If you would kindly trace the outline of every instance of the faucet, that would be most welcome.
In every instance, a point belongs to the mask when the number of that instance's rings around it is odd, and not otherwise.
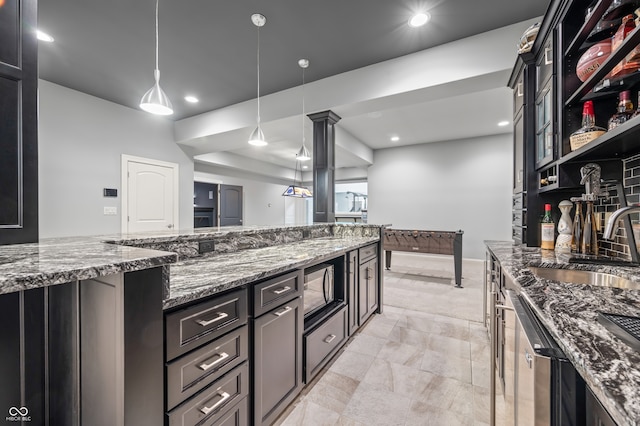
[[[640,204],[632,204],[632,205],[620,208],[614,212],[612,214],[605,228],[603,235],[603,239],[609,240],[613,239],[613,234],[617,228],[617,224],[618,220],[627,215],[631,214],[635,212],[640,212]]]

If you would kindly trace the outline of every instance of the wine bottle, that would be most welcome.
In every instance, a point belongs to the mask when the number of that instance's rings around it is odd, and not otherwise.
[[[586,201],[586,211],[585,215],[583,232],[581,250],[583,254],[590,255],[598,255],[598,248],[597,233],[592,201]]]
[[[575,214],[572,226],[571,252],[576,253],[581,253],[582,236],[584,221],[582,214],[582,205],[580,201],[576,201]]]
[[[553,250],[555,246],[555,239],[554,237],[555,225],[551,216],[551,204],[545,204],[545,212],[540,224],[541,228],[541,248]]]
[[[634,112],[633,105],[630,98],[630,90],[626,90],[619,93],[619,100],[618,104],[617,111],[608,121],[608,130],[611,130],[622,124],[628,120],[633,116]]]
[[[582,123],[582,127],[570,135],[570,143],[572,151],[577,149],[590,142],[605,133],[606,129],[596,126],[593,101],[587,101],[583,104]]]

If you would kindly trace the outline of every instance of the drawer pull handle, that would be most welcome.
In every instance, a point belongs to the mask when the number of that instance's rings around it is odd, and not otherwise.
[[[200,319],[195,321],[195,322],[204,327],[205,327],[223,319],[227,317],[228,317],[228,313],[222,312],[218,314],[218,316],[210,320],[206,320]]]
[[[336,337],[337,336],[332,334],[328,336],[324,339],[325,344],[326,343],[331,343]]]
[[[548,47],[546,47],[544,51],[544,63],[545,65],[549,65],[553,63],[553,59],[551,58],[550,60],[549,55],[552,51],[552,49]]]
[[[218,356],[218,359],[208,364],[204,362],[198,365],[198,366],[201,370],[206,371],[229,357],[228,353],[223,352],[215,355]]]
[[[292,308],[288,306],[287,306],[282,310],[274,313],[274,315],[279,316],[281,316],[287,313],[292,310]]]
[[[218,408],[218,407],[230,398],[232,396],[228,393],[226,392],[222,392],[217,395],[221,397],[221,399],[211,407],[207,407],[205,406],[199,409],[203,414],[207,415]]]
[[[284,293],[292,289],[288,286],[285,286],[277,290],[273,290],[273,293],[277,295]]]

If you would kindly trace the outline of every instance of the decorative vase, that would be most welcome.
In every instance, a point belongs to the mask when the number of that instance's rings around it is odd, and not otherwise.
[[[567,200],[562,200],[558,206],[561,212],[561,216],[558,222],[557,229],[559,234],[556,240],[555,250],[569,252],[571,249],[572,220],[570,216],[570,211],[574,204]]]

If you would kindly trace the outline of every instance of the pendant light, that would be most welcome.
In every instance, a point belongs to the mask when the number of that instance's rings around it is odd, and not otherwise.
[[[266,17],[260,14],[253,14],[251,17],[252,22],[258,29],[257,65],[257,103],[258,107],[257,122],[257,127],[254,129],[249,138],[248,143],[255,146],[263,146],[267,145],[264,134],[261,128],[260,115],[260,28],[266,24]]]
[[[173,114],[172,104],[164,92],[159,85],[160,73],[158,66],[158,4],[159,0],[156,0],[155,29],[155,69],[154,74],[155,82],[154,86],[145,93],[140,102],[140,108],[150,113],[160,115],[169,115]]]
[[[305,70],[309,65],[309,59],[299,59],[298,64],[302,70],[302,146],[297,154],[296,158],[300,161],[307,161],[311,159],[310,154],[305,145],[305,94],[304,90],[305,80],[304,76]]]
[[[309,152],[305,145],[305,134],[304,130],[305,118],[304,76],[304,71],[309,65],[309,61],[306,59],[299,59],[298,64],[302,70],[302,146],[296,155],[296,164],[294,172],[294,180],[292,185],[288,186],[282,195],[285,196],[301,198],[312,198],[312,192],[307,188],[302,185],[303,175],[301,169],[300,172],[301,177],[299,186],[297,183],[297,177],[299,164],[303,161],[307,161],[311,159]]]

